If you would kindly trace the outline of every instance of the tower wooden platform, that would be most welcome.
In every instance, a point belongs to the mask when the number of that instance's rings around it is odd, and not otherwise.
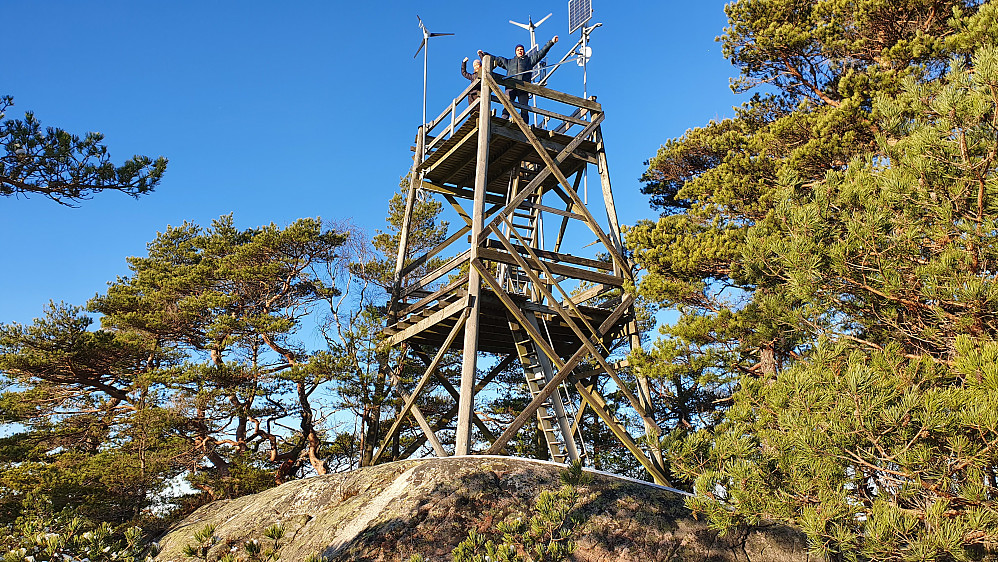
[[[531,419],[543,433],[553,461],[585,460],[585,439],[578,422],[582,408],[590,408],[658,482],[667,483],[658,451],[638,443],[606,407],[596,379],[609,376],[644,422],[645,433],[658,435],[646,381],[609,360],[613,348],[639,345],[633,297],[621,289],[633,280],[632,265],[623,252],[602,136],[603,109],[597,102],[522,81],[503,79],[485,71],[435,119],[418,130],[385,344],[421,356],[426,368],[411,394],[402,393],[405,404],[375,456],[376,463],[408,417],[413,417],[436,454],[502,453],[510,439]],[[501,370],[519,359],[533,400],[500,435],[494,435],[474,412],[474,399]],[[416,404],[447,351],[462,351],[462,374],[457,386],[441,380],[455,398],[457,422],[453,451],[446,449]],[[438,194],[455,210],[463,224],[437,247],[417,257],[408,254],[412,209],[419,189]],[[602,223],[592,215],[579,189],[591,164],[599,171],[601,200],[606,216]],[[592,242],[582,251],[566,249],[568,228],[581,224]],[[497,354],[504,358],[483,378],[476,381],[479,353]],[[501,88],[511,86],[534,95],[536,106],[515,105]],[[463,108],[463,99],[474,88],[481,92],[478,101]],[[518,113],[524,109],[544,126],[529,125]],[[444,257],[444,264],[426,273],[425,263]],[[571,404],[567,385],[581,398],[581,404]],[[509,110],[510,118],[497,117],[494,108]],[[485,57],[483,69],[491,68],[491,58]],[[479,429],[474,447],[472,427]]]

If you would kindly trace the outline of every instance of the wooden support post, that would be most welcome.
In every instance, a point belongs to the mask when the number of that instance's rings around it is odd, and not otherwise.
[[[619,224],[612,193],[604,145],[601,132],[601,128],[597,128],[595,132],[597,147],[597,158],[598,162],[597,166],[601,181],[602,192],[610,230],[610,238],[616,247],[615,249],[622,255],[624,255],[624,249]],[[618,273],[615,269],[615,274]]]
[[[465,455],[470,454],[472,417],[474,410],[474,392],[477,361],[479,318],[481,307],[481,275],[473,266],[469,271],[468,295],[469,313],[464,330],[463,357],[455,448],[455,455]],[[485,194],[487,182],[489,141],[491,120],[489,108],[491,97],[489,80],[482,80],[479,101],[479,117],[475,189],[472,217],[471,248],[469,261],[473,263],[477,258],[480,245],[479,236],[483,228]],[[487,75],[492,66],[491,56],[486,55],[482,63],[482,76]]]
[[[407,195],[405,212],[401,228],[396,267],[394,272],[393,295],[393,302],[389,309],[393,312],[397,311],[399,304],[402,273],[407,252],[408,239],[417,187],[420,183],[421,174],[418,170],[423,158],[423,149],[425,145],[425,127],[420,126],[417,136],[417,144],[413,167],[410,173],[410,183]],[[394,323],[395,319],[391,318],[389,323]]]

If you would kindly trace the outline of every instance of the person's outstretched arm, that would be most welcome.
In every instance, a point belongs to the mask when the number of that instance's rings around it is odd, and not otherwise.
[[[466,56],[461,63],[461,72],[464,78],[470,80],[474,80],[474,75],[468,72],[466,68],[466,64],[469,59]]]
[[[479,50],[478,53],[480,58],[484,61],[484,56],[486,55],[490,56],[494,60],[496,65],[504,69],[508,70],[508,66],[510,59],[503,57],[495,55]]]
[[[558,36],[554,36],[554,38],[548,41],[538,52],[531,56],[530,61],[531,66],[536,65],[540,60],[544,58],[548,52],[558,40]]]

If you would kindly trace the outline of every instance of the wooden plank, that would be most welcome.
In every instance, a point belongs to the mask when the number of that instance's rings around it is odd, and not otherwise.
[[[464,119],[469,116],[478,109],[477,104],[472,104],[466,108],[454,118],[453,122],[450,124],[426,145],[426,151],[433,149],[440,140],[445,138],[449,134],[453,134],[454,130],[460,130],[464,125]],[[446,116],[447,113],[450,113],[450,110],[446,110],[442,115]]]
[[[415,269],[425,263],[431,258],[449,246],[471,230],[469,225],[460,229],[434,248],[408,264],[401,273],[401,277],[405,277]],[[407,290],[406,294],[412,293]]]
[[[600,260],[579,257],[572,255],[531,247],[529,251],[525,246],[515,244],[511,246],[520,253],[525,253],[534,252],[540,257],[552,260],[598,269],[609,270],[613,267],[613,263]],[[487,240],[487,247],[492,248],[499,248],[504,247],[498,240]]]
[[[563,210],[543,205],[532,203],[528,201],[524,201],[520,208],[525,207],[535,209],[568,218],[579,220],[585,220],[584,216],[569,211],[571,210]]]
[[[539,107],[535,107],[528,104],[522,104],[511,101],[512,106],[518,109],[527,110],[532,113],[538,114],[558,120],[581,125],[587,125],[588,121],[576,118],[571,115],[566,115]],[[493,96],[493,102],[501,103],[499,99]],[[577,108],[574,113],[578,112],[580,108]],[[560,131],[550,131],[552,132],[556,132],[560,133]]]
[[[601,284],[586,290],[581,293],[572,296],[572,300],[577,303],[581,304],[601,294],[613,289],[614,287]]]
[[[441,165],[445,163],[450,156],[463,147],[465,143],[469,141],[479,131],[477,126],[470,129],[441,156],[439,156],[435,152],[432,159],[429,159],[424,162],[421,169],[425,170],[426,173],[430,173]]]
[[[448,106],[439,116],[431,121],[427,126],[427,132],[432,131],[451,111],[451,106]],[[475,87],[480,87],[481,83],[481,78],[476,78],[475,80],[471,81],[464,91],[455,99],[459,100],[464,98]],[[472,104],[473,107],[478,104]]]
[[[389,338],[388,345],[393,346],[406,340],[431,326],[435,325],[450,317],[468,305],[464,298],[449,305],[443,309],[393,335]]]
[[[619,287],[623,286],[624,282],[623,278],[607,274],[595,272],[570,266],[544,261],[544,265],[548,267],[553,274],[562,275],[575,279],[579,279]],[[479,253],[479,257],[484,260],[493,261],[514,265],[518,265],[517,261],[511,254],[488,248],[483,248]]]
[[[525,81],[509,78],[503,78],[491,73],[487,73],[486,78],[493,78],[496,83],[506,87],[524,91],[544,98],[549,99],[577,107],[584,108],[593,112],[602,112],[601,105],[594,101],[557,91]]]
[[[414,283],[406,287],[403,292],[403,296],[410,294],[412,291],[421,289],[440,278],[440,277],[459,266],[459,264],[466,260],[471,250],[467,250],[449,260],[443,265],[433,271]]]
[[[473,190],[463,188],[454,186],[443,186],[431,182],[424,179],[420,186],[427,190],[443,194],[450,194],[463,199],[473,200]],[[496,204],[505,203],[504,197],[492,194],[486,194],[485,201],[489,203],[494,203]]]
[[[408,314],[439,298],[443,295],[451,292],[458,287],[466,282],[468,277],[466,272],[457,279],[445,286],[425,296],[415,303],[401,310],[399,314],[403,316]]]

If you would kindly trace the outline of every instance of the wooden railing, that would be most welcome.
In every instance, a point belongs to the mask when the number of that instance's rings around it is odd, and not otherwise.
[[[496,83],[506,88],[512,88],[526,92],[534,96],[536,105],[512,103],[513,107],[547,119],[547,127],[555,132],[570,135],[574,127],[586,127],[594,115],[602,112],[601,105],[594,101],[595,97],[587,99],[558,91],[526,81],[501,77],[493,73],[492,76]],[[460,107],[472,91],[481,88],[481,78],[476,78],[435,118],[426,124],[423,140],[424,146],[422,157],[424,161],[432,155],[436,149],[453,136],[469,118],[477,115],[479,103],[473,103]],[[490,95],[490,105],[493,115],[501,105],[496,95]]]

